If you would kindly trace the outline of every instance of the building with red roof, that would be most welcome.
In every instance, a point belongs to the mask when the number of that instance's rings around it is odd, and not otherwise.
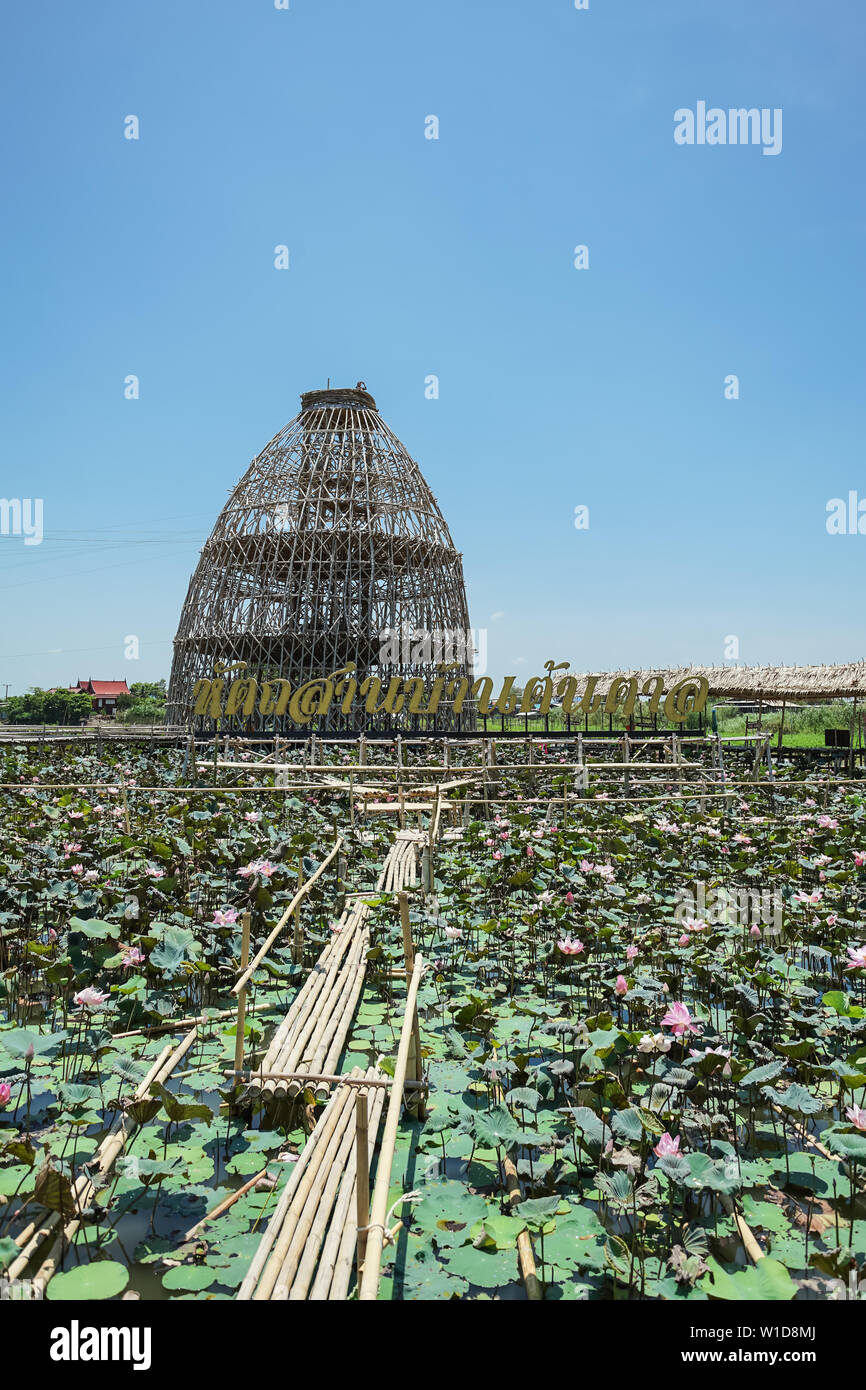
[[[106,714],[113,718],[116,711],[117,699],[122,694],[129,695],[130,691],[126,680],[113,681],[94,680],[90,678],[86,680],[80,680],[70,689],[91,695],[93,712]]]

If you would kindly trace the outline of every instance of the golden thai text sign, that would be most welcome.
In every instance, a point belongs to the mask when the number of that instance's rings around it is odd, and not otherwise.
[[[662,713],[670,722],[679,723],[704,709],[709,691],[706,677],[687,675],[665,692],[663,675],[650,676],[640,686],[636,677],[615,677],[605,692],[596,690],[603,677],[556,674],[567,671],[569,664],[547,661],[544,676],[533,676],[518,688],[516,676],[506,677],[494,699],[494,681],[487,676],[472,680],[457,666],[444,666],[431,682],[418,677],[386,677],[386,690],[380,677],[369,676],[359,682],[352,663],[331,674],[307,681],[295,689],[286,678],[260,681],[245,674],[246,663],[217,663],[213,677],[196,680],[192,693],[193,715],[218,721],[224,718],[285,718],[302,727],[327,716],[335,704],[344,717],[362,710],[369,717],[404,714],[410,717],[434,717],[441,709],[459,717],[465,707],[484,717],[491,715],[512,716],[549,713],[555,698],[565,716],[585,716],[598,712],[630,719],[639,697],[649,698],[648,714]]]

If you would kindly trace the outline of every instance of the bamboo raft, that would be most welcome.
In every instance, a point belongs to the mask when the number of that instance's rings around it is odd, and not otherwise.
[[[416,886],[418,882],[418,855],[419,847],[425,839],[423,832],[410,829],[397,831],[394,842],[384,862],[383,869],[377,884],[377,890],[381,892],[397,892]]]
[[[332,939],[324,949],[274,1035],[260,1068],[262,1078],[251,1075],[246,1087],[247,1095],[259,1096],[267,1102],[296,1098],[305,1088],[303,1080],[276,1079],[267,1073],[294,1073],[316,1075],[334,1073],[344,1050],[364,981],[369,947],[368,905],[363,899],[355,899],[342,915]],[[314,1085],[317,1098],[324,1099],[329,1093],[331,1084],[318,1080]]]
[[[353,1274],[358,1236],[358,1154],[361,1154],[361,1203],[366,1202],[368,1177],[391,1079],[376,1069],[354,1069],[345,1079],[348,1084],[337,1085],[322,1116],[296,1162],[237,1296],[240,1301],[290,1300],[345,1301]],[[358,1124],[359,1107],[366,1112],[366,1126]],[[365,1079],[371,1083],[368,1090],[361,1084]]]
[[[245,1086],[247,1096],[260,1097],[268,1104],[284,1099],[293,1100],[306,1089],[302,1075],[334,1074],[343,1053],[363,986],[369,948],[369,906],[363,897],[355,897],[343,912],[331,941],[325,947],[274,1036],[258,1070],[262,1075],[251,1074]],[[385,860],[375,891],[395,892],[417,885],[420,834],[412,830],[398,832]],[[326,1099],[332,1083],[317,1078],[314,1083],[316,1099]]]

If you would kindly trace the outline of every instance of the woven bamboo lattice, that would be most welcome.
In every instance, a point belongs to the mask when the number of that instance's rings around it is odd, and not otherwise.
[[[417,464],[379,415],[373,398],[360,382],[355,389],[329,389],[303,393],[301,412],[259,453],[232,492],[204,548],[189,587],[175,640],[166,719],[171,724],[191,723],[193,682],[213,675],[215,662],[246,663],[244,674],[263,680],[288,679],[295,688],[354,663],[359,684],[368,676],[387,677],[434,679],[443,647],[412,664],[404,641],[398,662],[382,660],[382,632],[468,633],[469,623],[461,559],[437,503]],[[357,699],[352,715],[343,715],[338,701],[311,726],[320,731],[384,726],[365,712],[363,699]],[[225,720],[222,727],[291,729],[289,718]],[[452,674],[472,679],[471,645]],[[405,729],[428,727],[424,716],[399,716]],[[449,727],[448,709],[442,704],[435,726]],[[469,703],[460,718],[462,727],[473,727]]]

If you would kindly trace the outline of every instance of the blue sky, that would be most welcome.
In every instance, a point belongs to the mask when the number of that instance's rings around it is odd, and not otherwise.
[[[4,196],[0,210],[2,496],[44,499],[44,543],[0,536],[0,689],[64,683],[81,675],[152,679],[169,672],[172,637],[199,548],[246,464],[297,410],[300,391],[363,378],[437,495],[464,560],[473,626],[488,626],[492,672],[535,671],[551,656],[582,669],[723,660],[725,636],[738,635],[741,661],[835,661],[866,655],[860,619],[866,536],[828,536],[826,501],[866,487],[864,440],[864,88],[866,12],[859,0],[592,0],[586,12],[563,0],[295,0],[282,12],[269,0],[151,0],[147,3],[5,5],[0,26]],[[675,110],[707,105],[783,109],[783,152],[767,158],[758,147],[679,147],[673,140]],[[290,246],[291,269],[274,269],[275,245]],[[575,505],[590,507],[589,531],[574,530]],[[127,374],[140,377],[140,400],[123,398]],[[139,116],[140,140],[123,138],[126,115]],[[128,634],[140,637],[140,660],[123,659]],[[573,268],[575,245],[589,246],[589,269]],[[740,399],[725,400],[724,378],[739,376]],[[440,377],[440,399],[424,398],[427,375]],[[429,114],[440,120],[438,141],[423,138]]]

